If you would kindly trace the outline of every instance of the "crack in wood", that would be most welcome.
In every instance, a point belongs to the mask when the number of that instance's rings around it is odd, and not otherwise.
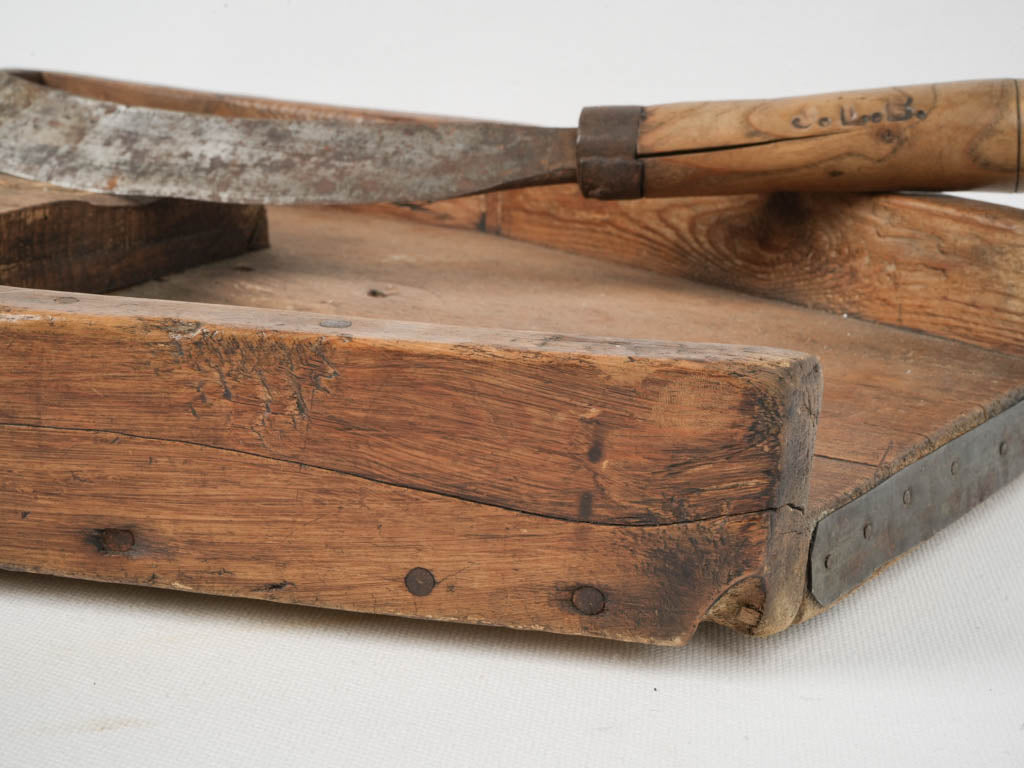
[[[639,153],[637,157],[644,158],[680,156],[685,155],[718,152],[799,141],[805,142],[839,134],[843,131],[831,131],[812,135],[807,135],[788,137],[780,137],[756,141],[705,147],[697,147],[689,149]]]
[[[142,435],[115,430],[8,422],[0,422],[0,428],[5,427],[32,429],[43,429],[104,435],[114,435],[136,439],[176,444],[237,454],[265,460],[285,463],[304,468],[312,468],[383,485],[457,500],[531,516],[562,521],[568,523],[625,528],[666,528],[754,514],[775,513],[778,508],[771,507],[761,510],[725,513],[703,518],[665,523],[619,522],[571,519],[460,496],[451,493],[384,480],[366,475],[282,457],[268,456],[258,453],[193,441]]]

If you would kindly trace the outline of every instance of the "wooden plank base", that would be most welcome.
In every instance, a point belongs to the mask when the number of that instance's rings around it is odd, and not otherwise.
[[[1019,355],[1024,353],[1024,243],[1024,211],[952,197],[893,194],[776,194],[609,202],[583,198],[574,184],[551,187],[510,190],[422,206],[369,205],[365,210],[448,227],[476,229],[576,253],[833,312],[913,329]]]
[[[575,186],[502,191],[429,205],[377,206],[360,210],[270,211],[276,247],[167,276],[168,272],[262,244],[260,211],[104,198],[20,186],[7,196],[0,178],[0,282],[56,290],[105,291],[157,276],[128,295],[324,314],[326,325],[258,310],[111,302],[68,296],[13,296],[0,325],[0,352],[7,354],[0,431],[0,564],[6,567],[252,597],[668,643],[682,643],[702,617],[758,634],[776,631],[821,609],[804,591],[810,531],[823,516],[1024,397],[1024,245],[1021,212],[949,199],[896,195],[780,195],[608,202],[583,200]],[[303,118],[345,113],[373,121],[431,119],[120,86],[80,77],[42,76],[79,93],[217,114]],[[743,345],[731,362],[694,357],[695,342]],[[382,319],[378,332],[344,345],[352,316]],[[464,326],[443,336],[414,331],[401,320]],[[668,347],[681,341],[691,352],[675,357]],[[630,369],[655,376],[653,390]],[[730,375],[753,386],[729,389]]]
[[[756,586],[716,611],[726,621],[789,623],[802,587],[802,569],[772,567],[775,531],[787,531],[792,509],[806,507],[807,474],[820,398],[820,371],[813,357],[780,349],[622,340],[455,327],[209,305],[0,288],[0,369],[5,370],[0,426],[0,567],[464,621],[483,622],[667,644],[683,643],[717,600],[751,581]],[[809,529],[791,540],[806,550]]]
[[[812,612],[805,600],[807,546],[815,521],[947,441],[1024,399],[1024,358],[472,231],[457,231],[353,210],[270,210],[275,247],[189,269],[122,291],[123,299],[6,291],[0,337],[7,362],[0,434],[0,567],[281,601],[670,644],[684,643],[700,620],[709,619],[746,631],[769,634]],[[588,405],[614,417],[614,432],[597,440]],[[708,448],[708,440],[721,440],[726,452],[680,482]],[[758,396],[732,401],[728,381],[738,375]],[[682,485],[687,504],[664,503]],[[284,311],[200,306],[197,302]],[[826,377],[820,409],[816,381]]]

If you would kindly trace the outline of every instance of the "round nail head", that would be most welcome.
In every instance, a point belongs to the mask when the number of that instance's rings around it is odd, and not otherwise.
[[[576,610],[585,615],[595,615],[601,613],[605,607],[605,595],[598,589],[592,586],[582,586],[573,591],[572,597],[572,604]]]
[[[415,567],[407,573],[404,580],[407,588],[410,593],[416,596],[425,596],[431,593],[436,583],[432,572],[422,567]]]

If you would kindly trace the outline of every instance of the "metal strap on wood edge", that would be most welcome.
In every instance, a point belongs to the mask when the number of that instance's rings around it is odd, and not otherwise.
[[[822,519],[816,526],[810,550],[809,576],[811,593],[822,606],[830,604],[869,578],[886,563],[909,550],[961,516],[1024,471],[1024,403],[1021,403],[960,436],[892,476],[871,490]]]

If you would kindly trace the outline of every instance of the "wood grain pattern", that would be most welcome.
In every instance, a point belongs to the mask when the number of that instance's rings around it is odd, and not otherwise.
[[[766,634],[788,627],[799,609],[807,616],[804,592],[807,541],[816,521],[904,466],[1024,397],[1024,361],[967,345],[780,303],[502,238],[374,218],[365,212],[270,210],[276,247],[131,289],[137,295],[357,314],[367,316],[542,329],[558,334],[613,333],[634,337],[775,343],[807,350],[821,357],[826,380],[807,508],[781,508],[773,514],[763,573],[735,582],[709,610],[707,618],[744,631]],[[441,209],[468,227],[480,212],[471,206],[486,202],[488,222],[495,222],[507,195],[448,202]],[[404,212],[413,217],[438,217],[437,206]]]
[[[730,596],[713,614],[721,621],[743,627],[767,617],[788,624],[796,610],[784,573],[766,567],[770,535],[794,504],[806,505],[807,474],[820,395],[820,373],[814,358],[781,350],[568,337],[563,335],[469,329],[0,288],[0,351],[5,393],[0,412],[0,563],[8,568],[345,608],[672,644],[682,643],[722,595]],[[402,578],[414,568],[428,568],[436,588],[414,594]],[[592,610],[576,598],[579,589],[598,590],[601,604]],[[676,495],[652,502],[659,486]]]
[[[9,430],[29,430],[43,443],[13,443],[6,470],[20,475],[3,483],[8,519],[11,526],[33,519],[46,487],[65,488],[43,472],[69,446],[69,435],[133,446],[131,454],[107,453],[95,447],[74,452],[76,467],[61,465],[66,482],[88,487],[77,478],[93,477],[92,501],[74,505],[86,517],[68,522],[47,541],[26,536],[26,526],[6,529],[16,536],[5,566],[137,583],[154,577],[153,583],[218,593],[315,603],[333,606],[518,625],[639,640],[675,642],[684,638],[701,615],[758,634],[779,630],[791,622],[803,595],[802,558],[814,520],[902,466],[1021,398],[1024,361],[960,344],[797,307],[470,231],[461,232],[338,210],[271,210],[276,248],[203,266],[131,289],[132,293],[327,312],[327,320],[358,313],[390,318],[408,317],[473,325],[535,327],[550,344],[579,344],[549,337],[613,332],[624,337],[754,342],[767,339],[821,355],[827,382],[806,512],[791,507],[740,513],[710,520],[651,526],[599,526],[633,531],[678,530],[677,546],[651,550],[631,545],[627,562],[620,550],[591,549],[591,561],[605,563],[601,578],[571,567],[534,578],[525,567],[512,573],[495,564],[502,580],[486,600],[497,601],[494,612],[452,604],[427,612],[419,602],[408,608],[408,592],[400,582],[408,550],[400,549],[402,567],[386,568],[382,558],[372,573],[386,583],[384,599],[369,606],[354,597],[355,588],[339,596],[336,575],[365,585],[364,576],[317,559],[318,569],[303,570],[297,558],[274,558],[269,550],[240,570],[217,563],[222,556],[236,563],[241,555],[210,550],[228,518],[218,517],[220,504],[231,506],[231,519],[242,519],[256,542],[276,520],[291,520],[295,504],[285,505],[282,497],[294,498],[289,466],[320,476],[356,481],[416,495],[404,511],[438,498],[471,505],[458,514],[459,531],[466,532],[467,509],[512,516],[500,524],[539,516],[351,475],[285,456],[239,453],[210,442],[188,448],[191,432],[172,415],[161,439],[119,431],[112,417],[155,408],[162,418],[202,402],[197,389],[189,403],[170,395],[161,402],[137,396],[137,381],[100,381],[101,387],[118,386],[119,398],[96,396],[96,377],[85,377],[60,361],[64,354],[89,357],[82,343],[51,347],[49,358],[37,354],[33,372],[12,344],[6,348],[27,381],[44,379],[38,371],[60,367],[45,388],[16,387],[14,401],[36,420]],[[578,586],[594,582],[611,593],[627,582],[629,595],[654,595],[646,605],[665,604],[668,580],[636,582],[625,573],[652,573],[670,550],[691,574],[672,583],[693,597],[684,604],[672,603],[673,627],[659,629],[654,615],[631,596],[628,610],[600,626],[566,610],[566,595]],[[95,349],[111,379],[121,378],[116,362],[125,347],[144,345],[148,337],[158,347],[173,347],[168,333],[195,333],[184,313],[226,312],[232,324],[275,331],[267,312],[163,304],[144,330],[113,353]],[[246,370],[228,366],[233,401],[225,401],[216,368],[189,373],[209,385],[210,413],[233,413],[229,429],[239,433],[255,423],[247,418],[263,401],[262,389],[237,383]],[[102,318],[75,324],[83,335],[108,336],[105,324],[140,314],[122,299],[79,298],[78,304],[55,304],[50,295],[40,303],[21,307],[16,314],[56,317],[84,303],[103,301]],[[285,370],[301,371],[313,399],[322,394],[311,386],[317,372],[304,370],[302,357],[289,364],[268,365],[284,395],[271,402],[268,430],[288,423],[297,412]],[[130,556],[99,551],[97,530],[135,530],[141,543],[153,535],[170,555],[161,560],[141,550]],[[707,528],[684,528],[752,515],[758,520],[720,533],[717,545],[730,565],[698,574],[693,563],[711,557],[699,542],[712,535]],[[149,484],[130,457],[142,453],[148,457],[189,455],[173,464],[174,480],[164,476]],[[267,463],[234,484],[211,472],[228,454]],[[431,567],[467,543],[433,545],[420,537],[418,553],[428,556],[417,567]],[[177,392],[174,369],[157,364],[147,372],[155,380],[172,376],[156,385],[158,391]],[[197,540],[190,532],[204,514],[206,545],[195,562],[186,556]],[[538,599],[510,608],[508,583],[522,585]],[[189,489],[187,494],[206,494],[195,508],[165,493],[168,486]],[[323,532],[305,519],[288,531],[299,530],[296,548]],[[113,488],[124,488],[130,499],[113,505],[104,502]],[[78,411],[54,405],[77,388]],[[550,614],[538,607],[540,594],[557,594]],[[350,333],[350,328],[329,330],[314,324],[311,334]],[[759,561],[732,561],[738,547]],[[538,518],[561,524],[594,526],[594,522]],[[221,568],[244,575],[236,583],[226,580]],[[5,335],[27,320],[20,318],[0,328]],[[194,510],[176,521],[167,508]],[[558,537],[551,551],[569,548],[570,543]],[[48,550],[57,552],[64,565],[46,559]],[[47,515],[56,514],[57,500],[49,499]],[[92,465],[83,457],[94,452],[100,458]],[[501,332],[480,331],[491,342]],[[108,477],[100,469],[124,466]],[[290,479],[275,491],[276,477]],[[507,540],[514,526],[499,529]],[[207,316],[203,325],[221,331]],[[331,389],[338,380],[320,380]],[[365,336],[369,327],[352,327]],[[593,447],[582,440],[579,452]],[[572,374],[588,379],[585,369]],[[280,547],[280,536],[268,537]],[[251,518],[240,511],[252,507]],[[13,291],[22,299],[30,292]],[[36,518],[56,523],[56,517]]]
[[[644,160],[644,196],[713,195],[776,191],[836,191],[977,189],[1018,190],[1021,177],[1019,97],[1019,81],[1009,79],[922,85],[771,100],[682,103],[647,108],[639,126],[637,152]]]
[[[825,384],[811,479],[810,510],[819,517],[917,458],[1024,397],[1024,360],[973,346],[784,303],[478,232],[453,230],[341,210],[272,209],[268,210],[275,243],[271,249],[208,265],[125,291],[133,296],[244,305],[469,326],[519,328],[564,335],[611,334],[628,338],[771,345],[803,350],[821,360]],[[405,211],[417,216],[431,216],[429,211]]]
[[[950,197],[902,195],[774,195],[623,201],[585,200],[573,184],[555,187],[515,190],[415,207],[373,206],[358,210],[399,216],[437,225],[477,229],[580,254],[816,308],[916,330],[1014,354],[1024,352],[1024,210]]]
[[[689,282],[679,275],[955,338],[1020,355],[1021,226],[1017,212],[969,202],[906,196],[777,196],[613,203],[582,201],[574,187],[497,193],[396,211],[405,217],[476,231],[460,232],[368,215],[385,209],[271,211],[276,247],[134,287],[133,295],[321,312],[320,320],[265,312],[11,291],[1,296],[0,359],[12,396],[0,415],[0,567],[294,602],[665,643],[682,643],[702,617],[764,635],[812,613],[803,601],[807,544],[816,520],[931,450],[1024,398],[1024,360],[1016,356]],[[767,375],[750,388],[767,417],[748,429],[715,413],[715,406],[736,412],[748,404],[714,376],[741,362]],[[690,440],[696,434],[767,446],[769,457],[740,456],[761,474],[740,480],[725,457],[697,468],[716,448]],[[429,568],[438,584],[418,598],[402,580],[414,568]],[[606,600],[593,616],[581,612],[574,591],[591,585]],[[736,358],[707,357],[705,342],[746,346]],[[820,414],[814,397],[820,378],[810,356],[819,356],[827,380]],[[583,404],[603,409],[599,419],[560,418]],[[473,326],[477,331],[403,324],[401,319]],[[806,467],[815,420],[819,428],[808,493]],[[485,231],[557,246],[561,251],[484,235]],[[670,341],[629,343],[629,349],[593,335]],[[703,351],[697,358],[668,352],[674,342]],[[667,494],[680,488],[698,501],[680,506]],[[607,415],[620,440],[597,435]],[[805,354],[750,349],[751,344],[799,349]],[[683,442],[691,463],[676,466]],[[672,390],[684,378],[701,386]]]
[[[762,512],[661,526],[613,526],[557,520],[380,483],[325,469],[182,441],[133,437],[103,430],[0,426],[0,565],[5,568],[378,613],[489,624],[669,644],[683,644],[718,596],[735,582],[760,578],[771,514]],[[595,615],[582,614],[573,604],[574,591],[584,586],[599,589],[604,599]],[[427,568],[436,584],[423,595],[412,595],[403,581],[412,568]],[[743,605],[730,613],[758,616],[757,607]]]
[[[664,524],[804,504],[821,378],[812,356],[775,349],[632,341],[357,320],[340,329],[334,317],[0,289],[4,341],[0,366],[5,371],[0,423],[115,431],[130,435],[186,441],[286,460],[544,516],[615,523]]]
[[[240,206],[186,201],[130,199],[70,191],[0,175],[0,284],[21,287],[93,292],[114,290],[213,260],[267,246],[266,214],[261,206]]]

